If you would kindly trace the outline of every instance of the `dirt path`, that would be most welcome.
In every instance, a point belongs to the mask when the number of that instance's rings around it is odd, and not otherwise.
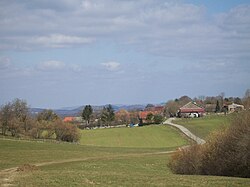
[[[206,143],[206,141],[200,138],[192,133],[186,128],[180,125],[174,124],[172,121],[176,118],[170,118],[166,120],[163,124],[167,124],[175,127],[182,131],[184,134],[193,140],[198,144],[202,144]]]
[[[68,159],[53,161],[48,162],[44,162],[32,164],[32,166],[36,167],[47,166],[47,165],[60,164],[67,163],[84,161],[93,160],[109,160],[122,158],[127,157],[139,157],[143,156],[152,155],[169,154],[174,152],[176,151],[163,151],[165,152],[160,152],[142,153],[138,153],[124,154],[111,156],[99,157],[92,157],[82,158]],[[14,179],[19,172],[18,169],[20,167],[15,167],[6,169],[0,171],[0,183],[1,187],[15,186],[13,184]]]
[[[14,168],[11,168],[0,171],[0,183],[1,187],[13,186],[12,183],[17,173],[16,170],[17,172],[17,167],[12,167]]]

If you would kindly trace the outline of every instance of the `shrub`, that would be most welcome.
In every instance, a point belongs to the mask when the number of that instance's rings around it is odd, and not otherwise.
[[[171,162],[168,164],[174,173],[181,174],[197,174],[199,173],[200,161],[201,147],[200,145],[193,145],[193,146],[186,148],[181,149],[173,154]]]
[[[174,173],[183,174],[191,174],[214,175],[232,176],[241,177],[250,177],[250,115],[250,111],[245,111],[233,117],[229,128],[221,130],[211,135],[208,140],[207,143],[201,146],[196,145],[186,149],[181,150],[176,153],[172,155],[172,159],[169,165]]]
[[[62,122],[61,120],[57,120],[55,123],[55,129],[56,139],[58,140],[70,142],[78,142],[80,139],[80,133],[78,128],[74,125],[67,123]]]

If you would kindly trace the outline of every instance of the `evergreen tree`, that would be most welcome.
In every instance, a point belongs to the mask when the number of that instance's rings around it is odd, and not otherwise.
[[[115,116],[115,114],[113,109],[111,105],[109,103],[108,107],[104,107],[102,111],[101,118],[102,122],[107,123],[105,124],[110,125],[113,120],[114,122]]]
[[[92,109],[91,105],[86,105],[82,112],[82,117],[85,121],[86,119],[87,125],[88,125],[90,121],[92,113],[93,113],[93,109]]]
[[[220,108],[219,101],[217,99],[215,111],[216,113],[219,112],[220,112]]]

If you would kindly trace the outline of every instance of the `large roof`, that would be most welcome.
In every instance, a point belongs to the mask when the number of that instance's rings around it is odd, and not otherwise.
[[[187,103],[187,104],[180,108],[180,112],[184,113],[197,112],[205,112],[205,109],[194,102],[190,101],[192,102]]]

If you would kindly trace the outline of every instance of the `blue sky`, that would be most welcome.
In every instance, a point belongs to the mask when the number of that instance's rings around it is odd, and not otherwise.
[[[161,103],[185,95],[192,97],[218,95],[222,92],[227,96],[237,96],[242,97],[250,85],[250,1],[242,0],[199,1],[195,0],[143,0],[139,1],[125,0],[101,0],[97,1],[89,0],[21,0],[0,0],[0,105],[17,98],[25,99],[33,107],[58,108],[68,106],[77,106],[87,104],[98,105],[111,103],[118,104]]]

